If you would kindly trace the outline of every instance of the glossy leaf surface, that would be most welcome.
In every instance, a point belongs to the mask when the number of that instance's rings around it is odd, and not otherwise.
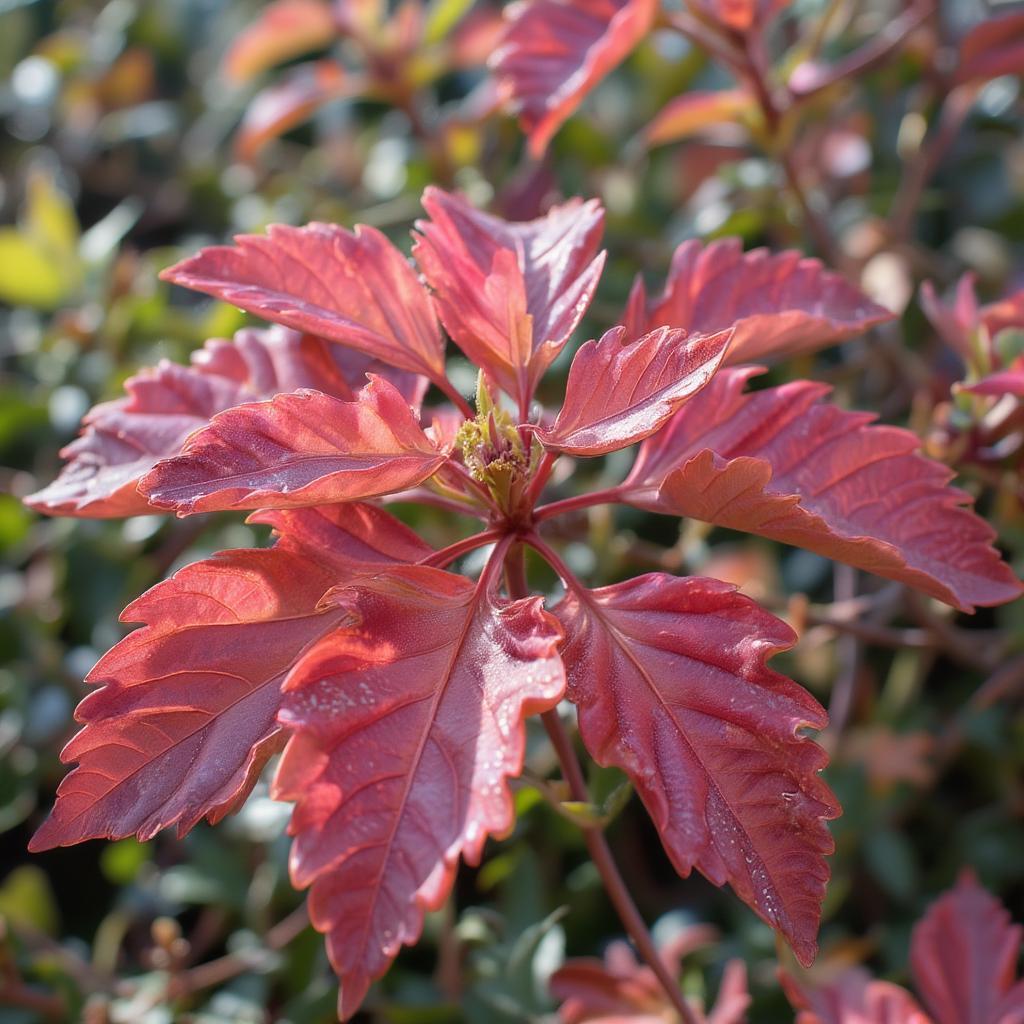
[[[911,945],[911,964],[918,991],[937,1024],[1014,1024],[1024,1020],[1024,981],[1017,980],[1017,965],[1024,928],[1011,923],[1010,915],[1000,903],[980,886],[971,872],[965,870],[954,889],[935,902],[914,929]]]
[[[579,106],[587,94],[621,63],[651,28],[657,8],[655,0],[534,0],[511,12],[507,32],[491,63],[500,85],[528,135],[531,154],[541,156],[557,130]]]
[[[550,210],[546,216],[527,222],[509,222],[476,209],[462,198],[431,187],[424,193],[423,204],[431,220],[416,222],[419,235],[413,252],[434,294],[446,329],[466,355],[520,402],[528,402],[536,383],[564,345],[589,306],[605,260],[597,251],[603,226],[603,211],[597,201],[572,200]]]
[[[769,357],[789,356],[841,342],[893,317],[819,262],[792,250],[774,254],[763,248],[744,253],[739,239],[723,239],[704,246],[697,240],[686,241],[675,250],[664,292],[650,304],[639,279],[631,297],[627,325],[634,337],[661,325],[683,328],[691,332],[713,333],[736,325],[728,362],[736,364]]]
[[[192,356],[190,367],[166,361],[126,381],[127,397],[97,406],[85,417],[83,434],[61,452],[68,463],[57,480],[26,500],[30,506],[48,514],[99,517],[126,516],[152,511],[145,497],[136,490],[139,479],[161,459],[179,453],[186,438],[220,412],[236,405],[311,386],[337,398],[349,400],[365,384],[367,370],[385,372],[413,405],[419,406],[426,381],[411,374],[391,370],[356,352],[276,326],[268,330],[242,329],[231,340],[213,339]]]
[[[832,842],[823,820],[839,813],[832,794],[818,776],[826,761],[822,750],[800,734],[805,727],[824,728],[827,716],[814,699],[795,683],[768,668],[765,661],[796,641],[791,629],[724,582],[651,574],[591,592],[574,587],[555,611],[567,631],[563,651],[570,699],[578,705],[581,736],[589,752],[601,765],[615,765],[627,773],[640,793],[676,869],[685,877],[694,867],[718,886],[728,882],[745,902],[789,941],[803,964],[812,961]]]
[[[125,610],[122,621],[145,623],[109,651],[86,677],[97,688],[82,701],[75,716],[85,726],[65,747],[61,759],[80,763],[61,784],[55,809],[31,841],[36,851],[98,837],[119,838],[135,833],[143,841],[172,824],[182,835],[206,815],[214,823],[242,803],[269,755],[282,747],[277,717],[283,677],[305,649],[345,619],[345,609],[318,604],[328,590],[358,572],[396,561],[424,557],[431,550],[388,514],[368,506],[353,505],[282,513],[263,513],[257,521],[273,524],[281,536],[274,548],[223,552],[183,569],[142,596]]]
[[[326,933],[330,958],[342,981],[340,1012],[347,1018],[358,1008],[372,980],[383,974],[402,945],[418,940],[425,910],[439,908],[450,890],[458,860],[477,863],[488,835],[505,833],[513,823],[513,805],[506,779],[521,772],[524,750],[524,715],[552,708],[564,691],[564,677],[556,646],[561,634],[556,621],[542,610],[540,597],[509,603],[461,576],[418,567],[391,571],[334,593],[331,603],[355,624],[330,634],[297,665],[287,683],[282,720],[292,734],[274,785],[277,797],[297,801],[290,831],[295,837],[291,865],[295,885],[312,887],[309,906],[314,926]]]
[[[1020,583],[992,547],[993,530],[965,507],[970,497],[949,485],[950,470],[917,454],[918,437],[900,428],[873,425],[871,414],[847,412],[819,402],[829,389],[823,385],[800,381],[756,392],[743,391],[755,368],[723,370],[656,435],[644,443],[623,492],[623,500],[654,511],[687,516],[791,544],[910,585],[964,610],[1009,601],[1021,594]]]
[[[296,507],[370,498],[411,487],[431,476],[447,458],[423,432],[404,397],[383,378],[374,377],[353,401],[344,402],[317,391],[303,390],[278,396],[269,402],[241,405],[216,416],[208,426],[190,437],[179,455],[161,462],[139,484],[156,507],[173,509],[181,516],[212,510]]]
[[[360,225],[352,233],[338,226],[314,222],[302,228],[271,224],[266,235],[241,235],[234,246],[212,246],[162,272],[161,278],[213,296],[266,319],[356,348],[393,366],[424,375],[435,381],[443,379],[444,346],[431,305],[415,274],[403,255],[378,230]]]
[[[564,403],[552,427],[538,434],[546,449],[578,456],[598,456],[627,446],[655,433],[680,406],[709,382],[729,348],[731,330],[709,336],[697,335],[688,337],[681,329],[661,328],[633,342],[622,327],[609,330],[600,341],[589,341],[576,352],[569,372]]]

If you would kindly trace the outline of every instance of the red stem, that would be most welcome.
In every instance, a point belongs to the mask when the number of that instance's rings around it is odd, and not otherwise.
[[[464,416],[468,419],[474,418],[474,413],[466,400],[455,388],[447,378],[442,376],[433,379],[433,383],[450,399]]]
[[[423,558],[416,564],[439,568],[443,568],[463,555],[500,539],[504,531],[497,529],[491,529],[479,533],[454,543]]]
[[[581,828],[588,851],[621,922],[641,956],[656,976],[672,1006],[677,1010],[684,1024],[699,1024],[698,1019],[686,1002],[678,984],[663,960],[618,868],[600,824]],[[581,766],[569,737],[563,727],[556,708],[542,714],[542,720],[558,758],[563,775],[574,800],[590,804],[590,797]],[[506,582],[510,598],[527,597],[528,591],[522,543],[510,549],[505,561]],[[576,585],[575,577],[553,551],[532,533],[522,540],[537,550],[562,577],[567,586]]]
[[[614,487],[556,501],[539,507],[534,512],[535,522],[541,522],[552,517],[576,510],[602,504],[614,503],[621,500],[622,488]]]

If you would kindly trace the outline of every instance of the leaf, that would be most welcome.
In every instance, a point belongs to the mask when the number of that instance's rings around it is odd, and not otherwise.
[[[1024,357],[1019,357],[1005,369],[986,376],[979,380],[971,383],[959,386],[957,390],[962,390],[972,394],[1000,397],[1007,395],[1024,398]]]
[[[215,823],[243,802],[267,758],[283,744],[277,720],[282,679],[305,649],[345,619],[345,608],[318,603],[326,591],[361,571],[411,557],[424,557],[430,550],[385,512],[367,506],[353,505],[280,513],[261,513],[254,521],[275,524],[281,536],[274,548],[223,552],[188,566],[147,592],[125,610],[121,620],[145,623],[102,657],[86,680],[99,687],[82,701],[75,716],[85,727],[65,746],[61,759],[80,763],[60,785],[55,809],[33,838],[30,848],[40,850],[93,838],[121,838],[135,833],[143,842],[171,824],[183,835],[204,816]]]
[[[707,15],[721,23],[724,28],[737,32],[746,33],[760,29],[776,15],[790,6],[790,0],[690,0],[705,11]]]
[[[510,10],[508,26],[502,42],[490,61],[500,88],[528,134],[530,153],[539,159],[559,127],[575,112],[587,94],[620,64],[652,28],[658,5],[655,0],[536,0]]]
[[[1010,924],[1010,915],[996,899],[982,888],[970,870],[965,870],[952,890],[938,899],[914,929],[911,942],[911,964],[917,988],[937,1024],[1011,1024],[1024,1019],[1024,981],[1017,981],[1017,964],[1023,931],[1021,926]]]
[[[617,327],[607,332],[599,342],[589,341],[578,350],[570,367],[564,403],[553,425],[537,435],[547,449],[577,456],[596,456],[623,448],[655,433],[676,410],[710,381],[728,349],[733,332],[727,330],[711,336],[697,335],[688,337],[681,329],[660,328],[635,341],[628,340],[625,328]]]
[[[597,763],[622,768],[636,785],[678,873],[685,876],[695,867],[717,886],[727,882],[766,922],[785,936],[803,964],[814,959],[821,903],[829,873],[825,859],[833,845],[824,821],[839,814],[833,795],[817,775],[826,762],[824,752],[800,734],[804,727],[823,728],[828,718],[814,699],[795,683],[766,667],[766,660],[796,641],[791,629],[730,586],[714,580],[650,574],[591,592],[575,585],[555,611],[567,632],[563,650],[570,699],[578,706],[581,738]]]
[[[1024,13],[1019,11],[1000,17],[990,18],[975,26],[961,41],[958,53],[958,65],[954,77],[954,84],[980,83],[1004,75],[1019,75],[1024,64]]]
[[[296,507],[370,498],[411,487],[430,477],[448,457],[424,433],[403,395],[385,379],[371,375],[370,383],[351,401],[342,401],[309,388],[278,396],[268,402],[239,405],[215,416],[206,427],[189,436],[179,455],[161,461],[138,483],[141,490],[157,508],[173,509],[181,516],[216,510]]]
[[[744,123],[757,114],[758,108],[752,95],[745,89],[738,88],[715,91],[691,91],[677,97],[667,103],[645,129],[643,136],[646,145],[650,147],[662,145],[697,135],[706,129],[724,123]]]
[[[273,326],[268,330],[246,329],[236,332],[233,341],[213,339],[192,356],[192,366],[185,367],[166,361],[126,381],[127,397],[95,407],[85,418],[83,434],[60,453],[69,463],[55,482],[25,500],[32,507],[47,514],[98,517],[119,517],[152,511],[145,497],[137,491],[137,481],[161,459],[179,453],[186,438],[220,412],[244,402],[312,385],[340,399],[352,399],[371,368],[387,373],[411,403],[419,405],[426,382],[410,374],[387,370],[362,355],[308,335]]]
[[[773,253],[761,248],[744,253],[739,239],[729,238],[703,245],[697,240],[686,241],[675,250],[664,293],[648,306],[644,287],[639,278],[631,296],[628,326],[633,337],[662,325],[684,328],[692,333],[711,334],[735,325],[735,332],[727,363],[740,363],[771,356],[790,356],[840,342],[894,318],[891,313],[874,303],[837,274],[826,270],[820,262],[793,251]]]
[[[922,282],[920,293],[920,304],[926,316],[942,339],[966,361],[972,361],[976,355],[971,337],[980,324],[980,311],[975,289],[975,275],[966,272],[957,283],[954,302],[948,305],[939,298],[931,281]]]
[[[266,144],[308,120],[320,107],[337,99],[357,95],[363,88],[363,82],[331,59],[303,64],[290,70],[282,80],[259,92],[251,101],[245,113],[235,140],[235,152],[242,161],[252,161]]]
[[[917,454],[921,441],[907,430],[871,424],[872,414],[847,412],[818,402],[830,389],[806,380],[744,394],[744,384],[760,369],[747,367],[722,371],[656,435],[643,444],[620,499],[656,512],[686,516],[788,543],[910,585],[963,610],[1011,601],[1021,593],[1021,585],[993,548],[994,530],[966,507],[970,496],[948,485],[952,471]]]
[[[422,929],[424,911],[439,908],[450,890],[459,857],[478,864],[487,835],[506,833],[513,823],[513,805],[506,779],[521,772],[524,752],[524,717],[553,707],[563,694],[564,678],[557,648],[561,630],[536,597],[509,603],[494,596],[487,571],[479,584],[433,568],[397,568],[333,593],[331,602],[356,623],[353,629],[337,629],[308,654],[288,678],[281,720],[292,733],[275,780],[275,797],[297,802],[290,829],[295,838],[291,860],[292,881],[299,887],[313,885],[308,906],[315,927],[326,934],[330,959],[342,980],[339,1010],[345,1019],[356,1011],[372,980],[382,975],[402,945],[415,943]]]
[[[910,993],[897,985],[872,979],[867,972],[859,968],[849,968],[825,986],[801,986],[794,978],[783,972],[780,976],[782,986],[791,1004],[799,1011],[795,1024],[931,1024],[929,1019],[918,1006]]]
[[[322,0],[277,0],[264,6],[257,16],[235,39],[225,55],[223,67],[225,76],[237,84],[244,83],[273,67],[313,50],[325,48],[335,40],[339,33],[330,5]]]
[[[44,310],[51,310],[58,306],[67,293],[67,289],[62,267],[54,255],[27,234],[12,228],[0,228],[0,300],[14,306],[28,306]]]
[[[446,329],[468,358],[493,376],[497,384],[526,406],[540,377],[561,350],[589,306],[604,265],[604,253],[596,254],[603,226],[603,211],[598,202],[573,200],[551,209],[544,217],[516,224],[477,210],[460,197],[430,186],[424,193],[423,205],[431,220],[418,222],[414,255],[432,289]]]
[[[444,381],[444,345],[430,301],[405,258],[378,230],[360,225],[352,233],[338,226],[314,222],[302,228],[271,224],[266,236],[237,235],[235,246],[211,246],[163,271],[161,278],[219,298],[263,318],[355,348],[397,368],[422,374],[435,382]]]

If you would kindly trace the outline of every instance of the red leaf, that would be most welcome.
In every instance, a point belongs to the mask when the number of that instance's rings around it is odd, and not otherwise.
[[[140,481],[140,488],[156,507],[176,510],[179,516],[214,510],[296,507],[370,498],[411,487],[430,477],[448,457],[424,434],[406,400],[395,387],[382,378],[372,376],[369,384],[349,403],[306,388],[265,402],[238,406],[214,417],[208,426],[189,437],[180,455],[162,461]]]
[[[488,835],[506,833],[515,813],[506,780],[523,768],[525,715],[554,707],[565,688],[557,648],[561,630],[536,597],[510,603],[495,597],[486,573],[480,584],[432,568],[398,568],[334,593],[334,603],[358,625],[332,633],[306,656],[288,678],[281,720],[292,733],[274,785],[277,797],[298,801],[290,830],[295,837],[290,868],[296,886],[312,886],[309,904],[313,924],[328,935],[329,956],[342,981],[340,1011],[345,1018],[356,1011],[372,980],[383,974],[401,946],[418,940],[425,910],[439,908],[450,890],[459,857],[477,864]]]
[[[1024,64],[1024,12],[1016,12],[983,21],[970,31],[961,42],[959,49],[959,63],[954,80],[954,84],[978,83],[1004,75],[1019,75]]]
[[[338,36],[338,30],[329,4],[320,0],[277,0],[266,5],[252,22],[237,36],[226,53],[223,68],[226,76],[237,83],[242,83],[279,64],[313,50],[325,48]]]
[[[304,64],[290,70],[282,80],[259,92],[249,103],[235,140],[235,148],[238,158],[243,161],[252,161],[266,144],[308,120],[320,107],[339,98],[357,95],[363,88],[362,81],[349,74],[334,60],[325,60]]]
[[[995,532],[965,506],[971,500],[964,492],[948,486],[950,470],[915,453],[921,444],[915,435],[895,427],[871,425],[871,414],[846,412],[817,402],[828,392],[827,386],[801,381],[746,394],[743,386],[758,368],[723,370],[660,431],[643,445],[622,493],[624,501],[662,513],[683,515],[795,545],[915,587],[963,610],[1014,600],[1022,586],[991,545]]]
[[[233,343],[223,339],[209,340],[187,368],[167,361],[126,381],[128,397],[96,406],[84,420],[84,434],[61,451],[68,464],[55,482],[26,500],[30,506],[46,514],[97,517],[118,517],[152,511],[145,497],[137,491],[137,481],[161,459],[178,453],[189,434],[206,425],[211,417],[238,404],[305,387],[315,387],[338,398],[352,399],[371,368],[383,371],[418,408],[426,382],[413,375],[384,368],[364,356],[316,338],[276,327],[267,330],[243,329],[235,334]]]
[[[828,719],[816,701],[795,683],[766,667],[766,660],[795,642],[793,631],[728,585],[714,580],[650,574],[595,591],[573,588],[555,611],[567,631],[563,651],[570,699],[578,705],[581,738],[598,764],[619,766],[633,780],[679,873],[685,876],[695,867],[718,886],[727,882],[763,919],[787,938],[803,964],[812,961],[832,842],[822,819],[835,817],[839,807],[818,774],[825,762],[825,752],[799,734],[805,726],[822,729]]]
[[[692,0],[702,8],[708,16],[718,21],[725,27],[734,31],[746,33],[764,26],[769,20],[789,6],[790,0]]]
[[[980,321],[980,311],[975,289],[975,276],[971,273],[966,273],[958,280],[954,302],[949,306],[939,298],[932,283],[928,280],[922,283],[920,293],[921,306],[932,325],[944,341],[965,360],[973,360],[974,354],[971,338]]]
[[[554,998],[560,1001],[559,1018],[564,1024],[661,1024],[677,1016],[654,972],[648,966],[639,964],[628,943],[616,941],[608,947],[603,960],[592,958],[572,958],[550,978],[550,989]],[[726,966],[714,1008],[706,1018],[697,1007],[690,1006],[695,1019],[708,1024],[743,1024],[750,1001],[743,961],[731,960]],[[686,950],[704,945],[710,930],[705,926],[694,926],[679,937]],[[671,973],[679,974],[680,957],[664,946],[659,951]]]
[[[962,873],[955,888],[938,899],[914,929],[911,944],[911,963],[918,990],[938,1024],[1018,1024],[1024,1020],[1024,981],[1016,981],[1018,956],[1024,929],[1010,923],[1010,916],[998,901],[980,886],[970,870]]]
[[[354,505],[281,513],[264,513],[256,521],[273,523],[282,534],[273,549],[225,551],[183,569],[142,596],[125,610],[121,620],[145,623],[105,654],[86,679],[99,687],[82,701],[75,716],[85,726],[62,751],[62,760],[80,762],[60,786],[54,811],[32,839],[31,849],[39,850],[92,838],[120,838],[134,833],[143,841],[173,823],[182,835],[205,815],[213,823],[242,804],[268,756],[283,745],[277,718],[282,678],[303,651],[344,619],[345,608],[317,604],[326,591],[359,571],[402,559],[422,558],[431,550],[383,510]]]
[[[393,366],[424,375],[436,382],[444,380],[444,345],[431,304],[409,263],[384,235],[371,227],[357,226],[354,233],[335,225],[312,223],[302,228],[271,224],[266,236],[238,235],[235,246],[212,246],[162,272],[161,278],[213,296],[270,320],[356,348]]]
[[[668,102],[644,130],[643,137],[646,144],[651,147],[673,142],[698,134],[706,129],[723,123],[742,124],[757,114],[758,108],[754,98],[747,89],[738,88],[718,91],[689,91]]]
[[[686,241],[675,250],[664,293],[648,307],[642,282],[638,281],[630,302],[631,315],[628,325],[634,337],[663,324],[709,334],[736,325],[728,363],[747,362],[769,356],[788,356],[837,343],[893,318],[891,313],[872,302],[840,276],[825,269],[820,262],[793,251],[772,253],[763,248],[744,253],[740,240],[732,238],[703,245],[697,240]]]
[[[850,968],[826,986],[814,987],[801,986],[787,974],[781,974],[782,986],[791,1004],[800,1011],[795,1024],[932,1024],[907,990],[891,983],[873,980],[867,972],[859,968]]]
[[[501,45],[491,60],[500,85],[529,136],[529,147],[533,156],[540,157],[559,128],[579,106],[584,98],[620,63],[650,31],[657,8],[656,0],[536,0],[510,11],[510,21]]]
[[[617,1024],[656,1024],[665,1020],[666,1010],[671,1011],[660,983],[650,968],[639,964],[627,943],[619,942],[609,947],[603,960],[592,958],[572,958],[550,977],[551,995],[560,1002],[559,1019],[565,1024],[583,1024],[613,1021]]]
[[[572,200],[551,210],[545,217],[515,224],[475,209],[462,198],[429,186],[422,201],[431,220],[416,222],[419,233],[413,252],[434,292],[441,317],[451,337],[472,361],[492,375],[500,387],[527,405],[540,376],[561,350],[589,306],[603,267],[605,254],[596,255],[603,226],[603,211],[597,201]]]
[[[974,394],[1001,397],[1005,395],[1011,395],[1024,398],[1024,357],[1019,357],[1006,369],[989,375],[971,384],[961,385],[959,389]]]
[[[578,350],[570,367],[563,406],[551,428],[538,434],[547,449],[579,456],[598,456],[627,446],[655,433],[674,412],[711,380],[727,350],[733,333],[729,330],[711,336],[697,335],[687,337],[685,330],[660,328],[636,341],[628,341],[625,328],[617,327],[607,332],[599,342],[589,341]]]

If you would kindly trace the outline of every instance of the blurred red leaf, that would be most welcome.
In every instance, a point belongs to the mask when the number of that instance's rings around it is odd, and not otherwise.
[[[153,511],[145,497],[137,491],[137,481],[161,459],[178,453],[187,437],[217,414],[240,403],[312,386],[341,399],[351,399],[365,382],[368,369],[387,374],[417,408],[426,383],[419,377],[385,368],[364,356],[311,336],[277,327],[265,330],[247,328],[236,333],[233,340],[213,339],[193,355],[190,367],[166,361],[126,381],[128,397],[96,406],[85,418],[83,434],[60,453],[69,462],[56,481],[25,500],[32,507],[47,514],[92,517],[117,517]]]
[[[586,97],[632,50],[651,29],[657,9],[656,0],[535,0],[508,9],[509,24],[501,45],[491,60],[501,88],[529,136],[530,151],[536,157],[541,156],[555,133]]]
[[[918,991],[937,1024],[1018,1024],[1024,1020],[1024,981],[1017,981],[1017,963],[1024,929],[1011,923],[1010,915],[999,902],[979,885],[973,873],[968,870],[962,873],[955,887],[937,900],[914,929],[911,944],[911,966]]]
[[[237,83],[244,83],[272,67],[316,49],[321,49],[331,44],[338,36],[338,28],[329,3],[321,0],[276,0],[263,7],[256,17],[234,40],[225,55],[223,69],[226,77]]]
[[[955,84],[980,82],[1004,75],[1020,75],[1024,66],[1024,13],[1019,11],[983,21],[968,33],[960,43],[958,54],[958,65],[954,79]]]
[[[756,367],[721,371],[706,388],[683,407],[664,429],[644,443],[628,480],[622,487],[622,500],[654,511],[683,515],[795,545],[915,587],[962,610],[1009,601],[1021,594],[1021,585],[993,548],[994,530],[966,508],[970,496],[948,485],[950,470],[917,454],[920,442],[916,435],[896,427],[872,425],[872,414],[847,412],[818,402],[828,391],[827,386],[801,381],[746,394],[743,389]]]
[[[462,198],[428,186],[422,202],[431,219],[418,221],[414,255],[433,290],[444,326],[463,352],[524,406],[528,404],[538,380],[563,347],[590,304],[604,264],[604,253],[597,254],[603,223],[603,210],[597,201],[572,200],[550,210],[545,216],[528,222],[509,222],[475,209]]]
[[[727,585],[714,580],[650,574],[592,592],[573,585],[555,612],[567,630],[563,651],[570,699],[579,707],[580,736],[597,763],[621,767],[636,785],[676,869],[685,877],[695,867],[718,886],[727,882],[765,921],[784,935],[803,964],[812,961],[832,842],[823,820],[837,816],[839,807],[818,773],[825,765],[824,751],[800,735],[803,727],[823,728],[828,718],[815,700],[795,683],[766,667],[766,660],[796,641],[790,628]]]
[[[327,59],[305,64],[289,70],[280,81],[260,91],[249,103],[235,139],[235,150],[239,160],[252,161],[266,144],[308,120],[321,106],[338,99],[357,95],[365,88],[362,80],[346,71],[336,62]]]
[[[793,251],[772,253],[762,248],[744,253],[739,239],[729,238],[703,245],[695,239],[684,243],[675,250],[664,293],[649,305],[641,279],[636,280],[625,321],[634,337],[663,324],[707,334],[735,326],[734,338],[726,361],[730,363],[746,362],[770,356],[789,356],[838,343],[892,318],[892,314],[868,299],[841,276],[825,269],[820,262]]]
[[[401,946],[418,940],[425,910],[437,910],[449,894],[459,858],[477,864],[488,836],[504,834],[512,825],[514,811],[506,779],[521,772],[525,745],[524,716],[553,707],[563,694],[564,677],[557,651],[560,630],[538,597],[508,602],[492,593],[493,572],[487,571],[479,584],[436,569],[412,567],[387,572],[335,592],[330,603],[356,625],[330,634],[297,665],[287,682],[282,720],[292,734],[275,780],[275,795],[297,803],[290,830],[295,839],[290,863],[295,885],[312,887],[309,904],[314,926],[326,933],[329,955],[342,980],[339,1009],[345,1019],[357,1010],[371,981],[384,973]]]
[[[448,456],[426,436],[403,395],[383,378],[373,377],[353,401],[345,402],[307,388],[260,403],[240,405],[219,414],[187,440],[179,455],[162,461],[140,481],[140,488],[155,507],[175,510],[179,516],[214,510],[296,507],[371,498],[417,485],[435,472]]]
[[[82,701],[75,716],[85,726],[65,747],[61,759],[80,763],[61,783],[55,808],[32,840],[31,849],[39,850],[97,837],[120,838],[135,833],[143,842],[173,823],[182,835],[205,816],[214,823],[244,802],[267,758],[283,745],[277,716],[282,679],[303,651],[346,617],[345,608],[318,604],[327,590],[360,571],[396,561],[424,557],[431,550],[389,514],[369,506],[350,505],[255,517],[276,527],[281,537],[272,549],[226,551],[188,566],[147,592],[124,611],[122,621],[145,623],[103,656],[86,680],[99,687]]]
[[[696,91],[688,92],[669,101],[644,130],[643,137],[648,146],[658,146],[693,136],[708,128],[724,123],[744,123],[759,110],[751,93],[744,89],[729,89],[716,91]]]
[[[625,327],[609,330],[600,340],[587,342],[577,352],[570,367],[563,405],[553,425],[537,435],[547,449],[577,456],[597,456],[625,447],[655,433],[674,412],[712,378],[730,344],[731,330],[709,336],[699,335],[687,336],[685,331],[662,327],[635,341],[627,337]]]
[[[792,1005],[799,1011],[795,1024],[932,1024],[906,990],[888,982],[873,980],[867,972],[859,968],[851,968],[828,984],[816,987],[800,985],[787,974],[780,975],[784,990]]]

